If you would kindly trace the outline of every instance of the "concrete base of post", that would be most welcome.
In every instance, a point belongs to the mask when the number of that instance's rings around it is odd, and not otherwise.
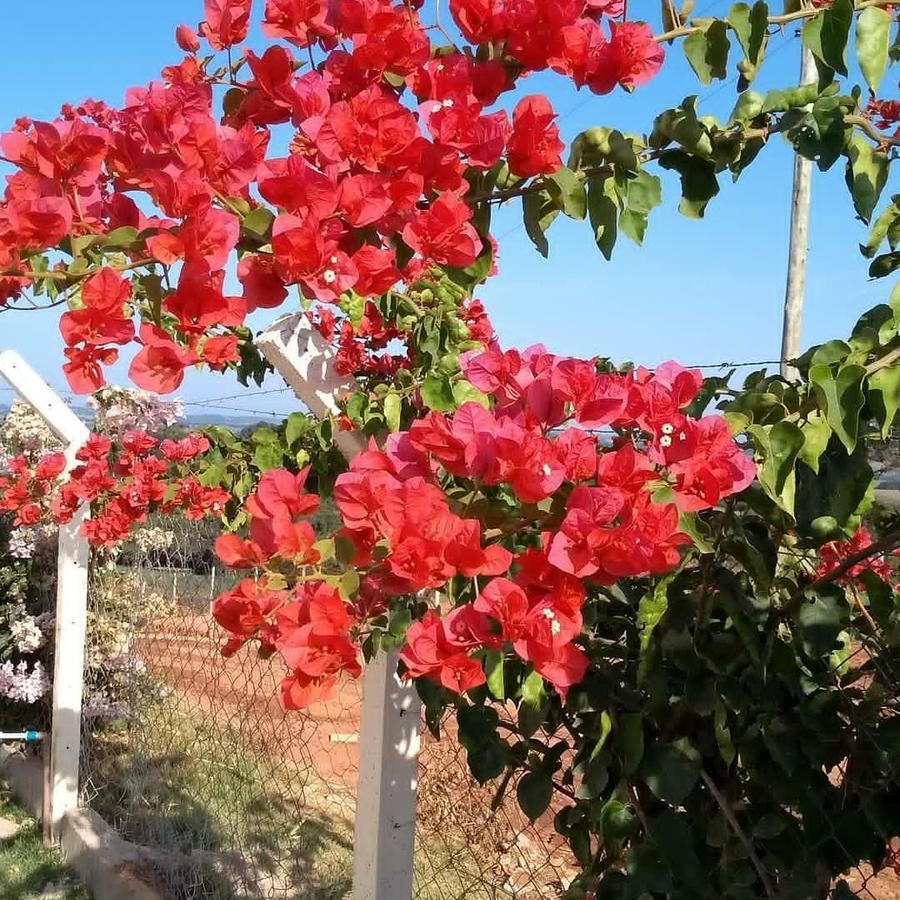
[[[78,808],[65,813],[58,824],[58,840],[63,857],[90,890],[94,900],[170,900],[169,894],[152,884],[153,876],[143,862],[140,848],[122,839],[109,824],[93,811]],[[40,819],[43,812],[44,777],[40,757],[25,756],[21,751],[0,745],[0,777],[8,783],[17,801],[36,819]]]

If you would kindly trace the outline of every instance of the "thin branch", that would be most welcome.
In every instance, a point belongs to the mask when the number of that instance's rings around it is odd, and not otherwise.
[[[434,13],[435,19],[434,28],[440,32],[454,49],[458,51],[456,43],[446,30],[441,21],[441,15],[440,6],[441,0],[436,0]]]
[[[865,367],[867,375],[871,375],[878,371],[889,367],[900,358],[900,346],[889,352],[879,359],[876,360]]]
[[[769,16],[767,20],[769,25],[781,26],[794,21],[813,18],[822,11],[818,8],[807,8],[783,15]],[[706,30],[702,25],[688,25],[678,27],[654,36],[654,40],[661,43]],[[856,13],[868,7],[886,7],[896,0],[864,0],[856,5]]]
[[[878,144],[881,148],[885,149],[890,146],[900,146],[900,135],[887,135],[878,130],[870,120],[862,115],[844,115],[844,123],[858,127],[868,136]]]
[[[741,826],[725,798],[707,772],[701,769],[700,775],[703,782],[712,795],[733,831],[748,853],[748,857],[762,884],[767,898],[771,900],[776,900],[776,895],[774,887],[768,874],[762,865],[756,852],[754,845]]]
[[[900,529],[896,529],[880,540],[847,557],[833,569],[798,590],[788,601],[785,607],[788,611],[802,598],[805,591],[832,583],[841,577],[854,566],[871,558],[883,555],[895,549],[900,546]]]

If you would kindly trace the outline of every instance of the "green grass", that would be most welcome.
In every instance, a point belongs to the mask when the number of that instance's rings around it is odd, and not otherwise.
[[[23,827],[16,837],[4,842],[0,840],[0,896],[5,900],[39,900],[47,886],[55,886],[61,890],[59,896],[65,900],[90,900],[90,896],[62,861],[58,853],[43,846],[39,826],[9,802],[9,795],[4,786],[0,783],[0,817],[20,822]]]
[[[310,772],[278,755],[249,750],[246,735],[195,711],[187,712],[176,696],[143,711],[131,722],[129,735],[111,732],[95,746],[95,782],[101,791],[89,804],[129,840],[165,851],[172,864],[161,878],[177,900],[247,900],[251,897],[271,896],[294,900],[350,900],[353,862],[353,820],[352,797],[336,804],[332,787],[316,781]],[[461,866],[463,846],[420,846],[416,861],[419,900],[500,900],[510,894],[480,884],[476,873]],[[130,755],[126,749],[129,744],[138,754]]]

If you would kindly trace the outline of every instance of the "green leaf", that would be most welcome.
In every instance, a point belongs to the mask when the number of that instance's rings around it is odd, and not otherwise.
[[[297,443],[300,439],[310,428],[310,420],[305,414],[298,412],[293,412],[288,417],[285,424],[285,439],[289,447]]]
[[[253,461],[254,465],[263,473],[272,469],[279,468],[283,465],[284,455],[282,447],[276,444],[261,444],[254,450]]]
[[[887,180],[890,164],[887,154],[871,145],[858,131],[853,130],[847,140],[847,152],[848,160],[846,174],[846,179],[857,213],[864,222],[869,223],[873,212]]]
[[[610,261],[617,236],[617,224],[619,213],[619,202],[613,177],[609,175],[590,177],[588,187],[588,206],[589,218],[594,234],[596,244],[605,258]]]
[[[267,208],[262,206],[258,206],[249,213],[241,222],[241,229],[245,232],[261,239],[268,238],[271,232],[272,225],[274,221],[274,214]]]
[[[672,573],[658,582],[651,592],[647,593],[640,601],[637,618],[637,624],[640,631],[640,659],[638,680],[643,681],[648,673],[651,660],[649,650],[653,631],[662,619],[668,608],[668,600],[667,591],[674,578]]]
[[[737,3],[732,6],[728,14],[728,21],[735,33],[746,58],[751,65],[755,66],[759,61],[767,28],[768,6],[763,2],[756,2],[752,9],[745,3]]]
[[[896,251],[889,253],[880,255],[875,258],[871,264],[868,271],[869,276],[873,278],[881,278],[890,275],[900,267],[900,251]]]
[[[425,379],[421,388],[422,401],[428,408],[441,412],[447,412],[454,408],[455,402],[449,377],[430,374]]]
[[[717,702],[714,714],[714,728],[716,740],[720,753],[726,765],[730,766],[735,759],[736,753],[730,730],[727,723],[727,711],[723,703]]]
[[[793,476],[795,462],[804,442],[804,435],[800,428],[792,422],[783,421],[771,426],[751,426],[748,430],[765,445],[765,454],[759,474],[760,482],[772,498],[789,513],[793,514],[793,494],[795,483]]]
[[[660,156],[659,163],[664,168],[677,170],[681,176],[682,196],[679,206],[679,211],[688,218],[697,219],[702,218],[709,202],[719,191],[715,163],[680,151],[668,151]]]
[[[546,258],[549,253],[549,245],[545,235],[545,232],[559,214],[559,208],[547,190],[527,192],[523,197],[523,215],[526,232],[540,253]]]
[[[872,225],[865,244],[860,245],[860,250],[865,257],[870,259],[875,256],[879,248],[887,237],[896,231],[896,238],[890,240],[892,249],[900,242],[900,195],[895,195],[890,203],[880,214]]]
[[[643,716],[639,713],[620,715],[618,723],[618,746],[624,774],[631,775],[635,773],[639,767],[644,754]]]
[[[601,729],[600,734],[588,760],[593,761],[602,751],[607,741],[612,730],[612,721],[608,712],[605,709],[601,714]]]
[[[490,408],[490,398],[484,393],[475,387],[465,379],[461,379],[454,382],[452,386],[452,391],[455,402],[457,406],[461,406],[467,402],[475,402],[487,409]]]
[[[831,427],[822,415],[816,412],[811,412],[808,417],[808,421],[801,426],[804,438],[804,443],[800,450],[800,459],[814,472],[819,473],[819,459],[826,448],[832,432]]]
[[[802,31],[802,40],[820,62],[843,75],[847,75],[846,60],[846,48],[853,17],[853,0],[833,0],[832,4],[807,21]]]
[[[754,91],[746,91],[740,95],[734,108],[729,117],[728,124],[732,125],[738,122],[747,122],[757,117],[762,111],[765,98],[760,94]]]
[[[600,831],[604,847],[615,847],[620,842],[633,834],[638,823],[637,817],[619,800],[613,798],[605,802],[600,813]]]
[[[815,590],[812,600],[804,600],[797,613],[798,630],[806,653],[814,657],[827,653],[834,649],[838,642],[838,637],[849,619],[849,609],[843,589],[831,583]]]
[[[887,438],[900,404],[900,366],[895,365],[878,370],[868,378],[868,399],[874,415],[881,428],[882,438]]]
[[[355,569],[350,569],[341,576],[339,584],[339,588],[343,596],[347,598],[351,598],[359,588],[360,578],[358,571]]]
[[[704,31],[693,32],[684,39],[683,48],[688,61],[701,83],[706,86],[714,79],[724,79],[727,75],[727,65],[730,43],[727,34],[727,24],[717,19]]]
[[[504,658],[502,651],[490,650],[486,652],[485,661],[485,669],[488,689],[492,695],[499,700],[505,700]]]
[[[655,743],[649,748],[641,769],[641,773],[649,788],[659,799],[674,804],[681,804],[692,791],[699,777],[701,762],[700,754],[685,737],[668,744]]]
[[[401,420],[402,398],[398,393],[391,391],[384,397],[384,416],[388,429],[392,432],[396,432],[400,430],[401,426]]]
[[[848,453],[852,453],[857,443],[859,427],[859,415],[865,401],[862,389],[862,381],[866,374],[865,368],[857,365],[846,365],[840,368],[836,377],[831,366],[816,365],[811,367],[809,377],[819,403],[823,410],[828,423],[847,449]]]
[[[583,183],[572,170],[566,167],[562,167],[546,179],[547,188],[549,193],[555,201],[558,208],[569,217],[578,220],[584,220],[587,210],[587,201],[585,187]]]
[[[553,788],[550,776],[543,772],[528,772],[519,780],[516,790],[517,799],[520,807],[526,815],[532,822],[539,818],[548,809],[552,796]]]
[[[856,55],[863,75],[872,93],[876,93],[887,68],[890,42],[892,16],[886,9],[877,7],[868,7],[861,12],[857,19],[856,32]]]
[[[114,229],[107,234],[104,242],[107,247],[127,249],[135,243],[138,233],[137,229],[132,226],[123,226]]]
[[[643,171],[628,180],[625,193],[625,207],[619,216],[619,230],[640,246],[647,228],[647,215],[662,202],[661,180],[656,176]]]

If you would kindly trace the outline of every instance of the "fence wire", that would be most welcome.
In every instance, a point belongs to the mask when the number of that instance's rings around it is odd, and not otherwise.
[[[276,695],[283,668],[278,659],[263,660],[247,647],[227,660],[221,656],[222,632],[208,613],[211,599],[234,584],[235,575],[219,568],[211,551],[213,534],[207,526],[174,518],[155,521],[116,557],[93,560],[91,578],[81,777],[83,801],[138,847],[157,887],[174,900],[335,900],[351,896],[361,700],[359,682],[345,681],[333,697],[304,712],[283,713]],[[451,721],[440,741],[424,735],[417,821],[414,895],[417,900],[520,898],[527,900],[557,896],[573,873],[570,857],[552,828],[552,814],[532,827],[518,810],[513,789],[496,811],[490,809],[496,786],[478,786],[470,776]]]
[[[214,533],[209,526],[174,518],[155,521],[115,558],[95,559],[92,568],[83,733],[82,800],[141,850],[147,876],[170,900],[338,900],[351,897],[361,701],[359,683],[345,682],[332,698],[304,712],[283,713],[276,697],[283,664],[260,658],[248,648],[227,659],[221,656],[222,633],[209,614],[210,599],[234,583],[234,575],[217,567],[211,548]],[[513,782],[496,803],[497,784],[478,786],[470,776],[452,719],[447,719],[439,741],[424,730],[420,766],[414,881],[415,900],[549,900],[560,897],[579,869],[569,849],[553,828],[553,818],[565,799],[532,824],[518,810]],[[860,777],[842,762],[823,775],[821,843],[846,848],[848,872],[832,886],[834,899],[900,900],[900,880],[889,870],[854,865],[856,848],[847,843],[858,810],[836,811],[825,799],[829,788]],[[862,636],[845,665],[871,668],[876,634]],[[886,687],[885,711],[898,703],[898,672],[883,670],[865,673],[862,680],[878,678]],[[873,739],[861,716],[859,741]]]

